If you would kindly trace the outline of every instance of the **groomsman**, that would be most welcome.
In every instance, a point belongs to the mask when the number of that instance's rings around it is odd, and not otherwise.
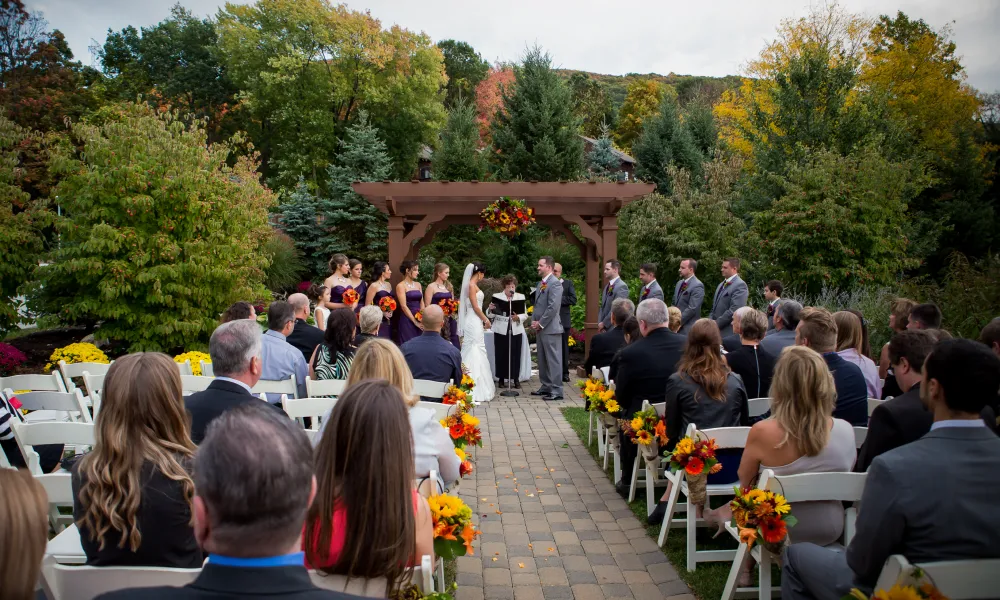
[[[556,263],[553,272],[554,276],[558,278],[563,288],[563,294],[561,302],[560,314],[560,318],[563,328],[562,340],[563,342],[562,354],[563,358],[562,365],[562,382],[569,382],[568,359],[568,342],[571,326],[571,311],[570,307],[576,304],[577,298],[573,281],[562,278],[563,269],[561,264]]]
[[[687,258],[681,260],[679,270],[680,279],[675,286],[675,291],[672,304],[682,311],[682,324],[678,333],[686,335],[695,322],[701,315],[701,309],[705,294],[704,284],[696,277],[697,260]]]
[[[611,328],[611,307],[614,300],[618,298],[629,298],[629,290],[627,284],[620,279],[620,273],[621,263],[615,259],[611,259],[604,264],[604,274],[605,278],[608,283],[602,294],[599,315],[598,331],[602,332]]]
[[[748,297],[748,286],[738,275],[740,264],[739,259],[734,257],[723,260],[721,271],[724,281],[719,284],[714,295],[713,306],[709,318],[715,320],[723,338],[733,333],[732,326],[733,315],[736,310],[746,305]]]
[[[656,275],[657,265],[653,263],[645,263],[640,267],[639,274],[639,278],[644,284],[640,292],[639,303],[648,299],[653,298],[665,301],[663,291],[656,279]]]
[[[775,330],[774,321],[774,316],[783,291],[783,286],[781,282],[777,280],[770,280],[765,284],[764,291],[764,295],[769,304],[766,311],[768,322],[768,332]]]
[[[559,315],[562,293],[562,284],[553,274],[555,262],[551,256],[544,256],[538,260],[537,271],[541,279],[535,294],[535,304],[531,327],[536,333],[536,341],[540,386],[539,390],[531,392],[532,395],[542,396],[544,400],[559,400],[563,398],[563,390],[561,378],[562,368],[561,362],[562,354],[559,345],[561,341],[562,325]]]

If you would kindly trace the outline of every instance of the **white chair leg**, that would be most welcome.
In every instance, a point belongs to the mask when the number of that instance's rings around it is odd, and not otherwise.
[[[592,443],[593,436],[594,430],[594,412],[589,412],[588,439],[588,449]]]
[[[667,536],[671,526],[680,491],[678,483],[679,479],[676,480],[668,478],[669,484],[668,503],[658,538],[658,546],[662,548],[666,541]]]
[[[637,486],[640,459],[642,455],[638,455],[633,462],[633,468],[631,473],[629,494],[628,498],[628,502],[631,503],[635,500],[635,494]]]
[[[746,559],[747,551],[747,545],[741,542],[737,551],[722,595],[720,600],[733,600],[735,593],[743,561]]]
[[[770,600],[771,596],[771,566],[770,553],[761,548],[760,557],[760,562],[758,567],[759,573],[759,583],[758,598],[761,600],[765,599]]]
[[[696,508],[691,502],[688,496],[688,502],[689,510],[685,513],[686,525],[686,567],[689,572],[694,572],[697,566],[696,555],[696,546],[697,524]]]
[[[601,419],[596,419],[596,429],[598,445],[598,455],[601,459],[606,456],[607,448],[606,430]],[[606,463],[605,468],[606,470]]]
[[[605,443],[605,451],[603,457],[603,470],[606,472],[608,468],[608,465],[612,451],[611,450],[607,443]]]
[[[651,467],[649,462],[645,462],[646,489],[647,509],[647,516],[651,515],[658,501],[655,497],[655,485],[657,481],[655,469]]]
[[[622,470],[620,448],[619,446],[619,450],[613,452],[613,466],[614,480],[615,482],[622,481]]]

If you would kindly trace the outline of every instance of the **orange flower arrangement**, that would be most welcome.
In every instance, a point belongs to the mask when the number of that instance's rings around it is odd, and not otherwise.
[[[359,301],[359,296],[357,292],[352,288],[348,288],[343,292],[342,297],[342,303],[349,305],[353,305]]]
[[[463,449],[468,446],[482,446],[481,431],[479,427],[479,419],[471,415],[460,410],[460,411],[440,421],[442,425],[448,430],[453,442],[456,447]]]
[[[450,385],[442,399],[443,404],[451,405],[458,404],[462,405],[461,411],[466,412],[472,409],[475,405],[472,399],[472,393],[475,386],[475,382],[470,376],[463,374],[462,380],[456,385]]]
[[[384,296],[378,303],[379,308],[381,309],[383,313],[390,313],[396,310],[397,304],[395,300],[390,296]]]
[[[502,197],[482,210],[480,214],[482,224],[479,229],[488,228],[492,230],[512,237],[524,230],[535,221],[533,209],[528,207],[524,200],[514,199],[507,197]]]
[[[445,298],[436,303],[442,308],[445,318],[451,317],[457,313],[459,305],[459,301],[453,298]]]
[[[670,460],[670,467],[673,472],[681,470],[691,476],[720,472],[722,468],[715,455],[717,449],[715,439],[700,440],[696,441],[687,436],[678,441],[673,452],[669,454]]]
[[[472,543],[481,533],[472,523],[472,511],[460,498],[444,494],[430,496],[427,501],[431,510],[434,535],[434,548],[435,554],[449,560],[466,554],[473,555]]]
[[[414,314],[414,318],[418,323],[422,323],[423,316],[422,311],[422,309]]]
[[[739,528],[740,540],[750,547],[757,541],[761,541],[770,551],[777,553],[787,537],[788,528],[795,525],[797,521],[790,513],[790,506],[782,495],[769,491],[758,489],[742,489],[735,487],[735,497],[730,504],[733,516],[732,526]]]
[[[454,414],[441,421],[442,426],[446,428],[456,448],[456,452],[462,461],[460,468],[460,476],[465,477],[473,472],[473,467],[464,450],[467,446],[474,445],[482,446],[481,431],[479,427],[479,419],[467,413],[475,406],[473,399],[474,380],[465,372],[464,364],[462,380],[456,385],[450,385],[442,399],[442,404],[458,406]]]
[[[656,440],[661,444],[666,444],[667,441],[665,420],[657,414],[655,408],[650,408],[644,411],[637,411],[629,423],[629,428],[622,428],[630,438],[633,443],[646,446],[652,445]]]

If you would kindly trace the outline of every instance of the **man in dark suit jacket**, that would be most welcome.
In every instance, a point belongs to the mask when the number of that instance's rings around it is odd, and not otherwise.
[[[863,374],[858,366],[845,360],[835,352],[837,332],[837,327],[831,313],[824,308],[806,307],[801,311],[795,337],[796,344],[809,347],[822,355],[833,376],[837,394],[836,403],[833,416],[844,420],[855,426],[868,426],[867,394],[867,385]]]
[[[856,524],[856,533],[846,551],[830,549],[807,543],[791,544],[784,554],[781,597],[792,600],[840,598],[856,587],[866,594],[870,593],[889,555],[902,554],[912,563],[970,559],[1000,558],[1000,521],[995,518],[996,499],[1000,496],[1000,480],[993,475],[1000,471],[1000,440],[982,423],[981,412],[1000,389],[1000,359],[983,345],[969,340],[956,339],[939,341],[925,361],[920,391],[922,400],[934,417],[930,432],[918,440],[889,451],[875,458],[869,467]]]
[[[309,299],[303,294],[297,293],[289,296],[287,301],[293,308],[295,312],[295,323],[293,331],[287,336],[286,341],[302,353],[307,364],[309,364],[316,347],[324,341],[324,331],[307,323],[309,315]]]
[[[593,337],[591,341],[590,352],[585,361],[584,365],[586,376],[590,376],[594,367],[599,369],[609,366],[614,356],[625,344],[625,337],[621,325],[632,315],[633,305],[629,299],[616,299],[612,306],[612,328]]]
[[[556,263],[553,270],[555,277],[559,279],[562,284],[563,289],[563,293],[560,306],[560,318],[563,328],[563,360],[562,367],[563,371],[562,378],[563,382],[569,382],[569,370],[568,343],[571,326],[571,307],[576,304],[577,298],[573,281],[568,279],[563,279],[562,275],[563,271],[561,264]]]
[[[401,350],[414,378],[445,383],[451,381],[457,384],[461,382],[462,376],[461,364],[462,360],[460,351],[449,341],[441,336],[441,331],[444,321],[444,315],[441,307],[432,304],[423,309],[423,333],[403,344]],[[425,401],[441,402],[441,398],[420,397]]]
[[[662,301],[651,299],[640,304],[635,313],[643,338],[623,348],[620,357],[616,383],[616,397],[622,410],[619,418],[631,418],[634,413],[641,409],[642,401],[647,400],[652,404],[664,401],[668,379],[675,372],[686,342],[685,336],[671,332],[668,327],[667,307]],[[624,495],[629,491],[625,482],[631,476],[631,466],[637,454],[636,445],[625,440],[621,445],[622,481],[618,482],[618,493]]]
[[[681,327],[678,333],[686,335],[697,319],[701,318],[701,309],[705,294],[704,284],[696,277],[695,273],[697,266],[697,260],[687,258],[680,261],[679,274],[680,279],[675,286],[675,290],[673,298],[673,305],[680,309],[682,314],[681,321]]]
[[[784,348],[795,344],[795,333],[798,323],[802,305],[794,300],[783,299],[778,302],[774,317],[775,329],[769,330],[760,344],[761,349],[768,353],[777,360]]]
[[[206,390],[195,393],[185,398],[185,407],[191,418],[191,437],[195,444],[200,444],[210,423],[226,411],[248,404],[261,403],[260,397],[251,394],[251,389],[261,379],[262,365],[260,356],[261,340],[261,331],[256,321],[241,319],[222,324],[214,331],[210,339],[209,350],[212,361],[215,378]],[[267,404],[280,414],[285,414],[277,405]],[[250,359],[244,362],[249,354]]]
[[[306,569],[300,541],[307,510],[314,497],[313,450],[308,438],[297,424],[259,401],[228,412],[213,423],[195,458],[194,475],[196,495],[193,502],[194,534],[209,559],[194,582],[183,587],[158,587],[120,590],[99,596],[105,600],[135,599],[208,600],[232,598],[267,597],[307,600],[348,600],[358,597],[320,589],[313,585]],[[255,447],[262,451],[246,451]]]

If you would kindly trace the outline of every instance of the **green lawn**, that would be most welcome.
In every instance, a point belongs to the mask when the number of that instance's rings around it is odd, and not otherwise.
[[[686,532],[681,529],[673,529],[667,539],[664,551],[682,579],[690,586],[698,598],[705,600],[715,600],[721,597],[732,562],[699,563],[695,572],[688,572],[686,568]],[[589,415],[583,408],[569,407],[562,409],[563,415],[585,445],[586,444]],[[698,550],[736,548],[737,544],[726,534],[713,541],[707,529],[699,529],[697,546]],[[647,513],[644,490],[640,500],[638,491],[636,501],[629,506],[640,522],[645,522]],[[658,536],[660,527],[646,527],[647,534],[655,540]],[[597,460],[597,445],[596,436],[589,448],[591,455]],[[658,498],[663,492],[658,489],[656,494]]]

